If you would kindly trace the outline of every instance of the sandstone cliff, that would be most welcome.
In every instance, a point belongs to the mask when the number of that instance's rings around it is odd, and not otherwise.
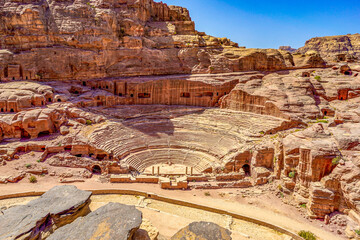
[[[360,56],[360,34],[349,34],[347,35],[334,36],[320,37],[312,38],[306,42],[304,47],[298,49],[298,53],[299,52],[304,54],[309,51],[316,51],[320,53],[322,57],[332,61],[351,61]]]
[[[17,0],[3,0],[0,5],[0,76],[1,80],[60,79],[82,79],[127,76],[176,74],[183,73],[218,73],[251,70],[272,71],[295,67],[291,54],[274,50],[249,49],[239,48],[237,44],[226,38],[216,38],[195,30],[195,24],[190,18],[188,10],[181,7],[171,6],[151,0],[71,0],[64,1],[54,0],[39,1]]]

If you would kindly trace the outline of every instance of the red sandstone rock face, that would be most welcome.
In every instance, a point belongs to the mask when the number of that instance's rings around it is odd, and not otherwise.
[[[1,112],[18,112],[27,108],[44,106],[49,103],[53,102],[53,89],[48,86],[35,83],[25,82],[20,83],[16,82],[5,84],[0,84],[0,106]]]
[[[320,110],[314,94],[314,88],[309,78],[300,77],[296,71],[290,75],[283,75],[280,73],[271,74],[262,78],[246,81],[248,82],[243,81],[236,86],[221,102],[221,107],[241,111],[254,112],[260,114],[270,115],[290,119],[315,118],[319,116]]]
[[[256,70],[270,71],[298,67],[304,65],[314,67],[321,66],[315,62],[323,59],[301,62],[296,67],[291,54],[274,50],[248,49],[238,48],[236,44],[225,38],[216,38],[197,32],[187,10],[181,7],[169,6],[149,0],[136,1],[132,0],[100,1],[58,1],[52,0],[39,2],[6,0],[0,7],[1,22],[0,35],[1,48],[6,50],[0,50],[0,79],[6,80],[19,79],[79,79],[162,74],[197,73],[217,73]]]
[[[25,112],[21,112],[15,115],[9,115],[2,118],[0,123],[1,135],[2,138],[18,138],[27,137],[36,138],[41,133],[45,133],[47,134],[56,132],[60,127],[60,125],[66,121],[66,117],[64,115],[53,109],[37,109]]]

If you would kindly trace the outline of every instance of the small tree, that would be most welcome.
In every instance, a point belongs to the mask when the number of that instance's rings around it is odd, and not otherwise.
[[[307,231],[301,230],[303,231],[301,231],[297,234],[304,239],[307,240],[315,240],[317,239],[315,235],[316,234],[311,233],[313,232]]]
[[[341,159],[341,158],[342,157],[338,156],[332,159],[332,165],[336,165],[339,164],[339,163]]]
[[[294,178],[295,176],[295,172],[293,171],[289,173],[289,178]]]
[[[29,177],[29,182],[32,183],[36,183],[37,182],[37,178],[36,177],[32,175],[32,176]]]

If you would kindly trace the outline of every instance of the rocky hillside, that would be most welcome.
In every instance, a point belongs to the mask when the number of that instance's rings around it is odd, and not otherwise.
[[[237,44],[226,38],[216,38],[197,31],[187,9],[155,2],[151,0],[47,0],[43,1],[15,0],[0,0],[0,79],[16,80],[21,79],[78,79],[146,75],[158,75],[188,73],[218,73],[251,70],[271,71],[297,67],[297,63],[288,52],[275,50],[253,49],[239,48]],[[299,64],[314,67],[319,66],[310,61],[300,61]]]
[[[346,60],[351,61],[355,58],[360,56],[360,34],[349,34],[347,35],[334,36],[320,37],[312,38],[306,42],[304,47],[300,48],[298,51],[303,54],[309,51],[316,51],[320,53],[322,57],[326,58],[333,61],[344,61]]]

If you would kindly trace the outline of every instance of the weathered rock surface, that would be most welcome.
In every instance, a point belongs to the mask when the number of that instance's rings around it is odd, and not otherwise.
[[[55,229],[71,222],[79,216],[85,215],[89,212],[88,205],[90,200],[91,192],[83,191],[78,189],[74,186],[57,186],[48,191],[39,198],[31,201],[26,205],[16,206],[3,211],[3,215],[0,215],[0,238],[5,240],[18,239],[37,239],[45,236]]]
[[[297,50],[304,54],[309,51],[316,51],[320,53],[323,57],[332,61],[352,61],[360,56],[360,34],[349,34],[347,35],[320,37],[312,38],[306,42],[304,47]]]
[[[34,138],[38,137],[40,133],[50,134],[55,132],[59,130],[60,126],[67,121],[67,116],[64,114],[54,109],[45,108],[47,109],[36,109],[28,111],[23,111],[14,115],[11,114],[0,117],[0,122],[1,138]]]
[[[140,226],[142,221],[142,213],[133,206],[116,203],[110,203],[83,217],[79,218],[73,222],[56,230],[48,239],[51,240],[85,240],[92,239],[111,240],[115,239],[124,240],[132,239],[133,235]]]
[[[18,112],[27,108],[36,107],[41,107],[53,101],[53,89],[49,86],[36,83],[28,82],[12,82],[4,84],[0,84],[0,112]]]
[[[237,44],[226,38],[217,38],[196,31],[194,22],[190,18],[188,10],[182,7],[170,6],[150,0],[137,1],[133,0],[89,1],[56,1],[50,0],[39,2],[4,0],[0,8],[1,23],[0,32],[0,71],[0,79],[4,80],[37,79],[82,79],[127,76],[176,74],[187,73],[217,73],[256,70],[272,71],[296,67],[293,61],[290,53],[271,49],[267,50],[238,48]]]
[[[171,240],[194,240],[192,239],[201,240],[231,240],[231,233],[229,230],[225,229],[214,223],[206,222],[193,222],[186,227],[182,229],[178,232],[172,237],[171,236]]]

